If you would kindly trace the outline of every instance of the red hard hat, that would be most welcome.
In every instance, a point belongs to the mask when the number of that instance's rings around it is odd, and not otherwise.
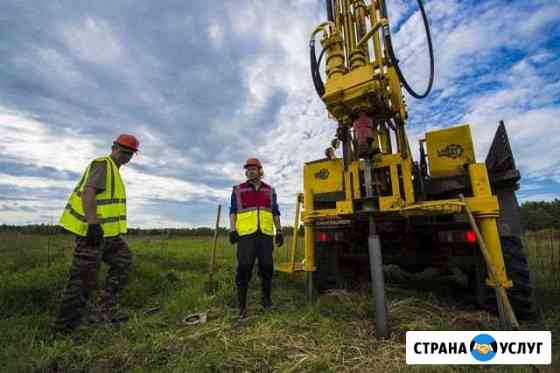
[[[115,141],[115,143],[128,148],[136,152],[139,148],[139,142],[135,136],[128,134],[122,134],[118,136],[118,137]]]
[[[261,169],[262,167],[262,165],[260,161],[256,158],[248,158],[244,166],[244,168],[247,168],[252,166],[257,167]]]

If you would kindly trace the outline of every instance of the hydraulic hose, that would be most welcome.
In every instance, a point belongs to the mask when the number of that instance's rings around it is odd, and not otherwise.
[[[326,0],[327,16],[328,20],[334,22],[335,20],[333,9],[333,5],[332,0]]]
[[[316,56],[315,47],[315,41],[312,36],[312,40],[310,42],[310,61],[311,73],[314,86],[317,93],[321,98],[325,92],[324,84],[321,77],[320,72],[320,65],[324,54],[326,50],[324,48],[321,52],[318,61]],[[335,19],[334,10],[336,6],[336,0],[326,0],[325,3],[326,3],[327,17],[328,21],[334,23]]]
[[[310,42],[310,59],[311,73],[314,86],[317,93],[321,98],[325,92],[324,84],[321,78],[320,73],[320,64],[322,59],[325,52],[325,49],[322,50],[318,60],[316,55],[315,48],[315,41],[313,38]]]
[[[421,0],[417,0],[421,13],[426,33],[430,59],[430,76],[428,86],[425,91],[421,94],[414,91],[405,78],[398,64],[399,62],[395,54],[392,43],[389,25],[383,26],[383,36],[385,41],[385,45],[390,59],[395,68],[396,72],[408,93],[418,99],[425,98],[430,92],[432,88],[434,77],[434,56],[431,35],[427,16],[423,4]],[[381,0],[381,7],[382,17],[388,19],[388,14],[385,1]]]

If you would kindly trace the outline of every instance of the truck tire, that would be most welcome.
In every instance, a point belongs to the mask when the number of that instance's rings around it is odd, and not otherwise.
[[[523,243],[518,237],[508,236],[502,236],[501,241],[504,260],[508,277],[513,283],[513,287],[507,290],[509,299],[517,318],[521,320],[529,320],[533,319],[537,316],[537,312],[526,253],[523,247]],[[497,303],[494,289],[486,286],[485,281],[487,274],[486,268],[480,254],[475,255],[477,268],[477,272],[471,279],[474,283],[474,290],[477,301],[480,306],[494,313],[497,313]]]
[[[339,288],[341,283],[338,252],[337,248],[322,243],[316,242],[315,245],[316,251],[315,249],[316,256],[315,258],[316,270],[313,274],[313,284],[315,289],[320,293],[327,290]]]
[[[508,292],[509,297],[517,317],[526,320],[535,318],[537,314],[536,306],[527,257],[527,253],[524,249],[522,241],[517,237],[502,237],[501,240],[507,272],[514,285]]]

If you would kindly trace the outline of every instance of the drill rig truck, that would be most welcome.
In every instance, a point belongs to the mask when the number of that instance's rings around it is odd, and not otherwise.
[[[418,1],[426,33],[430,60],[430,78],[426,91],[420,94],[414,91],[404,77],[393,49],[385,0],[326,0],[327,20],[313,31],[310,43],[310,58],[313,83],[330,116],[337,122],[336,134],[326,158],[304,164],[304,193],[297,198],[296,229],[301,216],[304,227],[304,259],[296,262],[297,239],[292,241],[290,260],[275,269],[286,272],[305,271],[308,275],[308,293],[344,286],[365,276],[372,286],[375,308],[376,336],[383,339],[390,334],[386,308],[383,265],[396,264],[412,273],[433,266],[443,273],[457,267],[466,275],[472,298],[482,307],[497,310],[500,304],[492,290],[496,287],[506,289],[513,308],[519,317],[531,317],[535,310],[526,254],[522,245],[519,207],[515,194],[520,179],[503,121],[499,125],[485,162],[477,161],[469,124],[427,132],[419,142],[419,161],[414,161],[406,131],[407,111],[402,91],[402,86],[415,98],[426,98],[433,84],[434,60],[428,20],[422,2]],[[317,58],[315,40],[319,35],[322,49]],[[333,149],[342,146],[342,158],[337,158]],[[481,252],[482,244],[487,248],[486,263]],[[470,225],[466,209],[475,217]],[[323,57],[325,70],[321,73]],[[495,268],[490,274],[488,266]]]

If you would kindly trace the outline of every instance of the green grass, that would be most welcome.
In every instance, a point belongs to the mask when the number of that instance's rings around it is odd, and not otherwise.
[[[230,372],[344,372],[348,371],[395,372],[466,372],[482,370],[489,372],[529,372],[528,367],[468,367],[406,366],[404,345],[406,330],[491,330],[497,328],[497,318],[452,298],[388,285],[387,296],[393,337],[382,343],[375,341],[371,299],[368,292],[333,291],[320,297],[316,303],[306,304],[303,275],[277,274],[274,279],[273,297],[277,309],[264,314],[259,307],[259,281],[255,272],[249,296],[249,319],[237,322],[234,278],[235,252],[224,236],[220,238],[217,252],[216,291],[212,296],[206,293],[210,239],[184,239],[157,237],[133,237],[128,240],[135,254],[135,266],[130,283],[123,295],[122,305],[132,316],[129,322],[119,326],[99,325],[83,326],[71,336],[53,338],[49,328],[55,314],[70,262],[73,246],[69,236],[27,236],[4,233],[0,240],[0,370],[10,372],[30,371],[45,372]],[[523,327],[553,330],[554,346],[559,347],[556,336],[560,331],[559,306],[548,304],[542,324]],[[208,323],[193,326],[184,323],[184,317],[195,312],[208,312]],[[286,253],[284,249],[274,251],[277,262],[285,260]],[[145,311],[158,306],[160,311],[149,314]]]
[[[537,289],[551,294],[550,290],[556,290],[556,296],[560,296],[560,231],[545,230],[537,232],[527,232],[524,237],[524,244],[528,251],[529,264],[532,272],[532,277],[533,283]],[[560,297],[550,300],[560,303]],[[548,298],[544,294],[540,298]]]

